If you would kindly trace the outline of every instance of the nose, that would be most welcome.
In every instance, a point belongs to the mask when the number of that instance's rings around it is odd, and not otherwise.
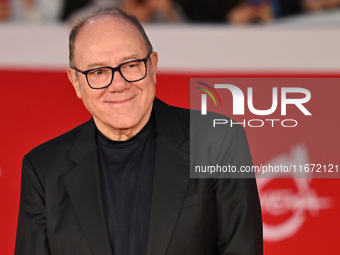
[[[111,85],[107,87],[110,92],[121,92],[129,88],[130,84],[123,78],[119,71],[115,71],[113,74],[113,79]]]

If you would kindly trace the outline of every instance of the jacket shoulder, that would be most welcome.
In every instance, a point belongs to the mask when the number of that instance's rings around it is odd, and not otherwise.
[[[92,125],[92,120],[89,121],[84,123],[72,129],[65,133],[45,142],[32,149],[32,150],[27,153],[25,157],[32,159],[41,158],[47,158],[59,156],[62,154],[69,153],[75,141],[81,132],[84,128],[87,128]]]

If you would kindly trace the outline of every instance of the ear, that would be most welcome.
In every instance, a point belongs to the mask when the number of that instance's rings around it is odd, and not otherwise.
[[[151,53],[150,57],[153,73],[151,73],[155,82],[156,82],[157,65],[158,63],[158,53],[154,51],[154,52]]]
[[[67,69],[67,73],[69,80],[72,84],[74,88],[78,98],[80,99],[82,98],[80,90],[81,90],[79,81],[78,80],[76,73],[76,70],[69,68]]]

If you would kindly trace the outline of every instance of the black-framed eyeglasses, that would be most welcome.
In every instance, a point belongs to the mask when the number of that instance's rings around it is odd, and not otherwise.
[[[151,53],[149,53],[146,58],[133,60],[123,63],[116,67],[104,66],[91,69],[84,71],[82,71],[74,67],[73,69],[85,75],[88,85],[93,89],[102,89],[107,87],[111,85],[115,72],[118,71],[123,78],[128,82],[136,82],[141,80],[145,78],[147,74],[147,62],[149,58]]]

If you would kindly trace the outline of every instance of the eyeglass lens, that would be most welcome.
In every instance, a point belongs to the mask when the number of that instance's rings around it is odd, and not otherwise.
[[[135,61],[131,61],[124,64],[120,66],[120,71],[122,76],[129,82],[137,81],[144,78],[146,74],[146,63],[142,60],[137,60]],[[113,78],[113,72],[111,68],[105,67],[100,67],[102,68],[97,68],[87,73],[87,78],[89,83],[91,87],[96,88],[100,88],[108,86],[111,82]]]

